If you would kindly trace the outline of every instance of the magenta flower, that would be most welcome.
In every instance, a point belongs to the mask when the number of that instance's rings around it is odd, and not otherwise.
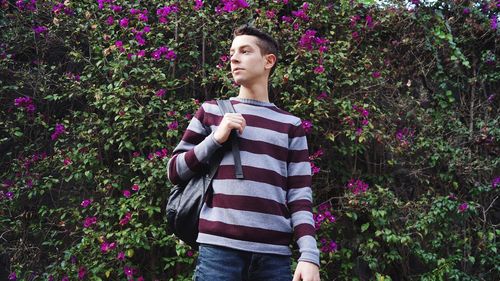
[[[498,26],[498,19],[496,15],[493,15],[490,19],[490,26],[492,30],[496,30]]]
[[[119,23],[122,28],[124,28],[128,27],[129,21],[129,19],[128,18],[124,18],[120,20]]]
[[[470,14],[470,9],[468,8],[464,8],[463,10],[463,14],[466,15]]]
[[[176,130],[178,127],[178,122],[176,121],[171,122],[168,126],[168,130]]]
[[[78,279],[80,280],[84,279],[84,278],[86,274],[86,268],[84,267],[80,267],[78,273]]]
[[[110,16],[105,20],[107,21],[105,21],[107,25],[113,25],[114,23],[114,18],[111,16]]]
[[[6,196],[8,200],[12,200],[14,196],[14,193],[10,191],[9,191],[5,193],[5,197]]]
[[[304,120],[303,122],[302,120],[302,126],[305,132],[308,134],[312,131],[312,126],[313,128],[312,122],[308,120]]]
[[[313,162],[310,162],[311,170],[312,175],[315,175],[319,173],[320,172],[320,168],[316,166]]]
[[[366,192],[369,186],[369,185],[358,179],[350,179],[346,186],[347,190],[348,189],[355,195]]]
[[[137,278],[137,281],[144,281],[144,278],[141,276]]]
[[[57,123],[55,127],[54,132],[55,133],[51,134],[51,139],[53,140],[57,140],[61,134],[66,133],[65,128],[63,124]]]
[[[158,16],[160,24],[161,23],[167,23],[168,21],[168,16],[173,13],[177,13],[179,10],[177,6],[175,5],[169,5],[171,6],[167,6],[157,9],[156,13]]]
[[[124,197],[128,198],[132,195],[131,194],[130,190],[126,189],[128,190],[124,190],[123,193]]]
[[[463,202],[465,203],[460,204],[458,208],[458,211],[461,213],[465,212],[468,208],[469,207],[467,203]]]
[[[165,95],[166,91],[165,89],[159,89],[158,92],[157,90],[155,95],[159,97],[163,97]]]
[[[111,5],[111,9],[115,12],[120,12],[122,11],[122,7],[118,5]]]
[[[117,259],[121,261],[123,261],[125,258],[125,253],[123,252],[119,252],[117,255]]]
[[[95,217],[87,217],[86,219],[85,217],[84,224],[84,228],[88,228],[97,223],[97,218]]]
[[[92,199],[86,199],[82,201],[80,205],[84,208],[88,207],[93,201]]]
[[[145,57],[146,53],[145,50],[139,50],[136,55],[138,56],[136,57]]]
[[[328,241],[324,238],[320,240],[320,241],[322,245],[321,250],[324,253],[329,253],[337,251],[338,247],[336,243],[337,242],[332,241]]]
[[[324,65],[320,65],[314,68],[314,73],[316,74],[320,74],[324,72],[325,70],[323,66]]]
[[[244,0],[221,0],[219,5],[215,10],[217,14],[224,12],[228,13],[233,12],[239,9],[243,9],[249,7],[248,3]]]
[[[372,72],[372,77],[375,78],[380,78],[381,77],[381,73],[379,71],[376,71]]]
[[[122,226],[126,225],[127,224],[128,224],[131,219],[132,214],[129,212],[127,212],[120,220],[119,224]]]
[[[11,272],[8,277],[8,280],[17,280],[17,277],[16,272]]]
[[[328,98],[328,94],[326,92],[322,92],[315,98],[318,100],[324,100]]]
[[[140,187],[138,184],[134,184],[131,189],[134,191],[139,191]]]
[[[38,35],[46,33],[48,32],[48,28],[44,26],[36,26],[38,27],[33,27],[33,31],[34,31],[36,36],[40,36]]]
[[[25,111],[29,113],[33,113],[34,112],[36,108],[34,104],[32,99],[29,97],[19,97],[14,100],[14,105],[19,108],[24,108]]]
[[[497,177],[493,179],[491,185],[492,183],[492,188],[496,188],[499,184],[500,186],[500,177]]]
[[[101,245],[101,252],[103,253],[107,253],[107,252],[116,248],[116,244],[115,242],[109,243],[107,242],[103,242]]]
[[[129,278],[132,276],[133,276],[133,271],[134,271],[131,267],[125,266],[124,268],[124,272],[128,279]]]
[[[195,0],[195,3],[194,10],[200,10],[203,6],[204,2],[203,4],[203,0]]]

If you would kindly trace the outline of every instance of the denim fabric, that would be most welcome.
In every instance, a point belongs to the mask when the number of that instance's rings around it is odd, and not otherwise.
[[[198,281],[269,281],[288,281],[292,280],[290,264],[290,256],[255,253],[232,249],[224,247],[202,244],[199,249],[199,254],[195,274],[193,280]]]

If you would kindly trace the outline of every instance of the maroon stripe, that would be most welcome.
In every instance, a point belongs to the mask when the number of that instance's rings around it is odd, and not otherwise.
[[[177,156],[179,155],[174,155],[170,161],[169,170],[168,177],[169,175],[169,179],[173,184],[177,184],[182,181],[181,180],[177,172],[176,168],[176,164]]]
[[[194,118],[195,118],[199,120],[203,120],[203,116],[205,115],[205,111],[203,107],[204,106],[200,106],[198,110],[196,112],[194,116]]]
[[[310,187],[311,185],[311,176],[307,175],[302,175],[304,176],[289,176],[288,179],[288,183],[287,188],[289,189],[306,187]]]
[[[270,184],[278,187],[282,187],[283,190],[285,190],[286,182],[286,178],[275,172],[270,170],[246,166],[242,166],[243,173],[245,178],[245,180],[249,180],[264,183]],[[217,179],[235,179],[235,171],[233,165],[221,165],[218,170],[214,178]]]
[[[223,116],[221,116],[213,114],[207,112],[204,117],[203,124],[207,126],[215,125],[219,125],[222,120]]]
[[[313,225],[307,224],[300,224],[294,227],[294,232],[295,240],[297,240],[302,237],[305,236],[309,235],[314,237],[315,233],[315,228]]]
[[[200,163],[195,154],[194,149],[192,149],[186,152],[184,157],[185,159],[185,161],[190,170],[194,172],[200,172],[202,167],[201,163]]]
[[[249,115],[245,114],[243,116],[246,122],[247,126],[262,128],[285,134],[289,133],[290,124],[280,122],[253,115]]]
[[[214,194],[212,204],[213,202],[213,207],[232,209],[244,211],[248,211],[261,213],[273,215],[278,215],[286,218],[290,217],[288,210],[285,205],[284,205],[272,200],[261,198],[247,196],[233,195],[218,194]]]
[[[300,211],[307,211],[311,212],[312,210],[312,204],[309,200],[305,200],[298,200],[288,203],[288,206],[290,210],[290,213],[294,213]]]
[[[299,162],[309,161],[309,153],[307,149],[303,149],[305,150],[289,150],[288,158],[287,160],[289,163],[292,162],[296,163]]]
[[[245,151],[257,154],[264,154],[272,157],[281,161],[287,161],[288,155],[288,151],[286,148],[276,145],[268,143],[261,141],[248,140],[243,138],[239,138],[239,143],[240,151]]]
[[[220,222],[217,222],[200,219],[199,222],[199,232],[207,234],[225,237],[238,240],[262,243],[277,245],[289,245],[291,241],[291,234],[289,233],[271,230],[252,227],[233,225]]]
[[[190,130],[186,130],[182,138],[182,140],[191,144],[196,145],[202,142],[206,137],[205,135],[201,134],[195,132]]]
[[[304,130],[302,126],[300,125],[298,126],[294,126],[290,129],[289,133],[289,137],[291,138],[298,137],[302,137],[306,135]]]

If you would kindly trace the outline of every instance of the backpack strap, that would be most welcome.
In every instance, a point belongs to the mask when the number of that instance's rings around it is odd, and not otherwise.
[[[243,174],[239,147],[238,142],[238,138],[236,130],[232,130],[230,138],[232,147],[232,153],[234,158],[235,168],[235,177],[238,179],[242,179],[244,178]],[[230,101],[230,100],[225,99],[227,100],[217,100],[217,103],[223,114],[228,113],[235,113],[234,107]]]

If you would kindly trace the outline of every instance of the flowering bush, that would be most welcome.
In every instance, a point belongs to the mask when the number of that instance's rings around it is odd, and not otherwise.
[[[0,262],[0,280],[190,280],[195,264],[196,253],[167,232],[163,211],[170,185],[166,178],[166,163],[193,114],[203,100],[233,96],[238,92],[229,72],[228,53],[233,27],[249,22],[269,32],[280,41],[280,57],[271,79],[270,95],[275,104],[302,118],[309,142],[315,204],[314,213],[323,280],[494,280],[500,275],[498,249],[499,124],[498,95],[500,76],[498,43],[498,0],[467,1],[297,1],[281,0],[143,1],[93,0],[76,1],[0,0],[0,126],[0,260],[10,261],[4,267]]]

